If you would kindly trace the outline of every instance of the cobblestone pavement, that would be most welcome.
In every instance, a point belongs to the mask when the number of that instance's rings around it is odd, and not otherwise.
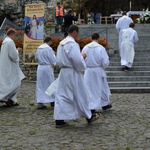
[[[20,106],[11,108],[5,107],[0,104],[0,150],[150,150],[150,94],[146,93],[124,94],[112,94],[111,97],[113,108],[108,111],[102,112],[102,118],[95,122],[91,125],[87,125],[86,119],[80,119],[72,121],[69,121],[70,126],[68,127],[59,129],[55,128],[53,117],[53,109],[47,104],[48,108],[44,110],[37,110],[35,100],[35,83],[31,83],[23,82],[18,97]]]

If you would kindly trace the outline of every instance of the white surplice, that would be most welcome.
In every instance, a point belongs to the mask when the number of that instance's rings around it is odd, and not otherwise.
[[[110,102],[109,96],[110,98],[110,90],[107,82],[105,70],[108,67],[109,63],[109,58],[106,51],[104,47],[97,43],[98,42],[93,41],[85,46],[82,51],[83,54],[84,52],[87,56],[85,60],[86,64],[86,69],[84,75],[84,80],[86,87],[87,87],[90,98],[90,109],[100,109],[104,106],[106,106],[111,103]]]
[[[83,78],[82,71],[85,70],[85,62],[82,56],[81,55],[79,46],[71,36],[67,36],[64,40],[61,41],[59,47],[58,45],[57,53],[57,57],[56,61],[57,63],[61,68],[61,70],[57,80],[56,94],[56,98],[54,112],[54,119],[57,120],[69,120],[76,119],[82,117],[91,118],[91,112],[89,108],[89,103],[86,89],[84,83]]]
[[[135,54],[134,47],[134,43],[138,41],[138,37],[137,33],[134,29],[130,28],[126,29],[124,29],[123,32],[122,36],[121,51],[121,65],[126,66],[130,68],[132,67],[133,62]]]
[[[125,15],[120,18],[118,20],[116,24],[116,28],[119,32],[119,53],[121,51],[121,47],[122,37],[122,30],[125,29],[129,28],[129,24],[133,22],[133,20],[129,17]],[[121,54],[120,55],[121,57]]]
[[[36,56],[38,61],[37,75],[36,90],[36,99],[37,103],[45,103],[54,102],[55,97],[54,94],[51,97],[46,94],[45,92],[46,90],[49,86],[54,80],[54,76],[53,69],[52,65],[55,65],[56,63],[56,58],[51,47],[47,44],[45,43],[38,47],[38,48],[36,52]]]
[[[19,66],[19,55],[18,50],[17,50],[14,42],[11,38],[7,36],[2,43],[2,46],[0,52],[0,100],[4,99],[2,98],[7,98],[12,100],[15,102],[17,102],[17,98],[16,98],[19,88],[21,84],[21,80],[25,77]]]

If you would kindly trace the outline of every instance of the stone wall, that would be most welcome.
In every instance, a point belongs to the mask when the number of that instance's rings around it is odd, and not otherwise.
[[[0,13],[1,21],[0,23],[2,23],[3,19],[6,17],[10,20],[14,22],[17,25],[23,28],[24,28],[24,5],[20,4],[18,7],[15,0],[13,0],[13,3],[10,3],[8,0],[7,2],[4,0],[0,0]],[[20,53],[20,66],[22,70],[26,77],[25,80],[36,81],[36,75],[37,65],[25,65],[23,62],[23,55],[24,54]],[[54,20],[54,7],[48,7],[46,3],[45,8],[45,23],[50,22],[51,22],[52,26],[51,28],[45,28],[45,35],[53,35],[55,33]],[[41,3],[43,3],[42,0]],[[53,4],[54,6],[56,5],[54,4]],[[40,1],[39,2],[40,4]]]
[[[0,0],[0,25],[6,16],[9,20],[13,21],[16,25],[17,25],[21,27],[24,27],[24,19],[25,9],[25,5],[24,3],[5,3],[5,1],[4,0]],[[49,22],[49,21],[53,23],[54,23],[54,9],[55,5],[52,7],[48,7],[48,5],[49,4],[45,3],[45,23]],[[44,2],[39,0],[38,3],[38,4],[40,3],[44,3]],[[31,3],[29,0],[29,3],[27,2],[26,4],[30,4]]]

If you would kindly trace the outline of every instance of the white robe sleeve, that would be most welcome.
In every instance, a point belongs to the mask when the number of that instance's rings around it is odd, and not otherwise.
[[[87,46],[84,46],[82,50],[82,54],[85,53],[86,53]]]
[[[69,51],[69,55],[71,56],[69,56],[72,62],[73,67],[78,71],[83,71],[86,67],[85,62],[80,52],[80,49],[78,44],[77,43],[73,43],[72,46],[73,46],[71,50]]]
[[[109,64],[109,58],[107,53],[104,47],[101,52],[102,52],[102,66],[105,70],[108,66]]]
[[[56,58],[53,52],[52,48],[51,47],[48,51],[48,54],[47,55],[50,59],[50,63],[54,65],[56,65]]]
[[[11,60],[15,62],[18,62],[19,59],[18,52],[13,41],[9,41],[8,46],[9,47],[11,47],[11,49],[8,49],[8,54]]]

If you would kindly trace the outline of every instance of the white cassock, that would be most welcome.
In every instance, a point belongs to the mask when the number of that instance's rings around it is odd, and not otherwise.
[[[84,81],[86,86],[88,90],[89,96],[91,101],[90,102],[90,109],[96,110],[94,109],[100,109],[104,106],[106,106],[110,104],[110,100],[109,98],[110,94],[110,90],[107,82],[105,70],[108,67],[109,63],[109,58],[106,51],[104,47],[98,44],[97,42],[93,41],[85,46],[82,51],[82,53],[86,53],[87,56],[85,60],[86,64],[86,69],[84,75]]]
[[[21,84],[21,80],[25,77],[19,66],[19,55],[18,50],[17,50],[14,42],[11,38],[7,36],[4,40],[2,44],[2,46],[0,52],[0,100],[4,99],[2,98],[7,98],[12,100],[15,102],[17,102],[17,98],[16,98],[19,88]]]
[[[132,67],[133,62],[135,54],[134,47],[134,43],[138,41],[138,37],[137,33],[134,29],[130,28],[126,29],[124,29],[123,32],[122,36],[121,51],[121,65],[126,66],[130,68]]]
[[[43,39],[44,35],[44,28],[43,23],[42,25],[38,25],[37,28],[37,39]]]
[[[129,17],[125,15],[120,18],[118,20],[116,24],[116,28],[119,32],[119,53],[121,49],[122,35],[122,30],[125,29],[129,28],[129,24],[133,22],[133,20]]]
[[[57,57],[56,61],[57,63],[61,68],[61,70],[57,80],[56,95],[54,113],[54,119],[57,120],[69,120],[76,119],[82,117],[87,118],[91,118],[91,112],[89,108],[89,103],[88,98],[83,79],[82,71],[85,70],[85,62],[82,56],[81,55],[79,46],[71,36],[67,36],[64,40],[61,41],[58,47],[57,52]]]
[[[36,52],[36,56],[38,61],[37,75],[36,90],[36,99],[37,103],[45,103],[54,102],[55,97],[54,94],[51,96],[49,96],[46,94],[45,93],[46,90],[49,86],[54,80],[54,76],[53,69],[52,65],[55,65],[56,63],[56,58],[51,47],[47,44],[45,43],[38,47],[38,48]]]

